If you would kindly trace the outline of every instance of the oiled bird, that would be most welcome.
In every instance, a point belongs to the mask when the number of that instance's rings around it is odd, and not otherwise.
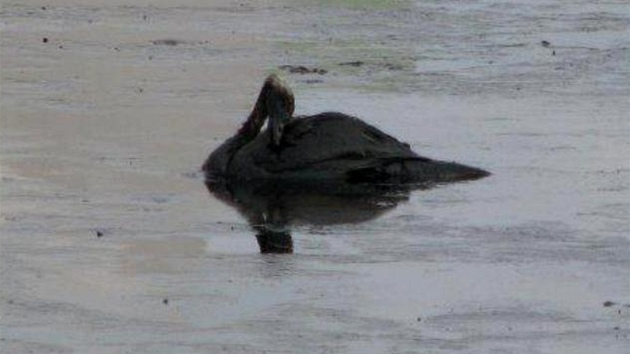
[[[402,183],[438,183],[478,179],[490,175],[486,170],[453,162],[440,161],[418,155],[406,144],[355,117],[336,112],[327,112],[314,115],[293,117],[295,104],[293,93],[276,75],[270,75],[265,81],[253,109],[248,118],[235,135],[226,141],[210,154],[202,167],[209,180],[221,179],[232,182],[261,181],[274,181],[290,183],[328,183],[332,182],[397,184]],[[260,131],[268,118],[267,130]]]

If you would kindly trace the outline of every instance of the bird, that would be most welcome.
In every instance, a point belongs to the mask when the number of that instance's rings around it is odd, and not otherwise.
[[[407,143],[402,142],[373,126],[356,117],[337,112],[326,112],[308,116],[294,116],[295,99],[291,89],[277,75],[273,74],[266,78],[251,113],[236,134],[228,139],[209,155],[202,167],[207,180],[220,180],[237,183],[257,181],[297,184],[327,183],[336,182],[351,184],[365,183],[384,184],[429,184],[473,180],[491,175],[483,169],[454,162],[441,161],[418,155]],[[267,119],[267,128],[261,131]]]

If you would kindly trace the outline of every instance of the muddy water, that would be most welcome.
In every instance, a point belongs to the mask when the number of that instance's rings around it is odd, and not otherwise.
[[[0,349],[4,353],[205,353],[210,352],[465,353],[625,353],[628,343],[630,311],[629,131],[628,4],[552,1],[523,2],[395,1],[321,1],[306,6],[297,2],[165,1],[142,2],[61,0],[54,5],[40,1],[4,1],[1,10],[1,287]],[[266,73],[281,72],[294,87],[298,113],[338,110],[354,114],[409,143],[422,155],[480,166],[494,173],[490,178],[414,192],[366,218],[341,208],[337,222],[301,221],[291,226],[294,254],[262,255],[252,229],[241,212],[208,193],[197,170],[206,155],[237,128],[252,103]],[[289,74],[276,68],[281,65],[300,65],[327,73]]]

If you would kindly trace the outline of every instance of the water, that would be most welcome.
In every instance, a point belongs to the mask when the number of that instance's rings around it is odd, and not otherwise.
[[[154,2],[146,6],[115,2],[63,0],[54,6],[42,2],[4,2],[1,11],[2,114],[1,139],[1,352],[172,353],[240,352],[371,353],[593,353],[625,353],[628,343],[630,308],[629,138],[628,3],[518,2],[375,2],[331,1],[308,5],[291,2]],[[334,223],[322,210],[308,213],[291,227],[293,254],[261,254],[251,226],[239,211],[210,195],[197,171],[207,154],[233,133],[247,114],[267,72],[280,71],[293,87],[299,115],[334,109],[358,116],[406,142],[422,155],[479,166],[494,173],[490,178],[414,192],[377,210],[341,208]],[[284,64],[326,69],[327,74],[287,74],[275,68]],[[359,66],[339,65],[359,61]]]

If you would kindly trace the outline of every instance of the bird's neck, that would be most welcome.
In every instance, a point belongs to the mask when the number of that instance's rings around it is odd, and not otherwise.
[[[227,140],[214,151],[205,162],[202,168],[209,175],[226,175],[227,171],[232,159],[241,148],[254,140],[259,133],[267,117],[268,113],[266,105],[266,99],[269,89],[269,85],[265,84],[262,89],[252,111],[247,119],[243,124],[236,134]]]
[[[260,98],[256,103],[253,109],[248,118],[237,132],[236,137],[245,143],[249,142],[255,138],[259,133],[261,129],[264,124],[266,117],[266,110]]]

